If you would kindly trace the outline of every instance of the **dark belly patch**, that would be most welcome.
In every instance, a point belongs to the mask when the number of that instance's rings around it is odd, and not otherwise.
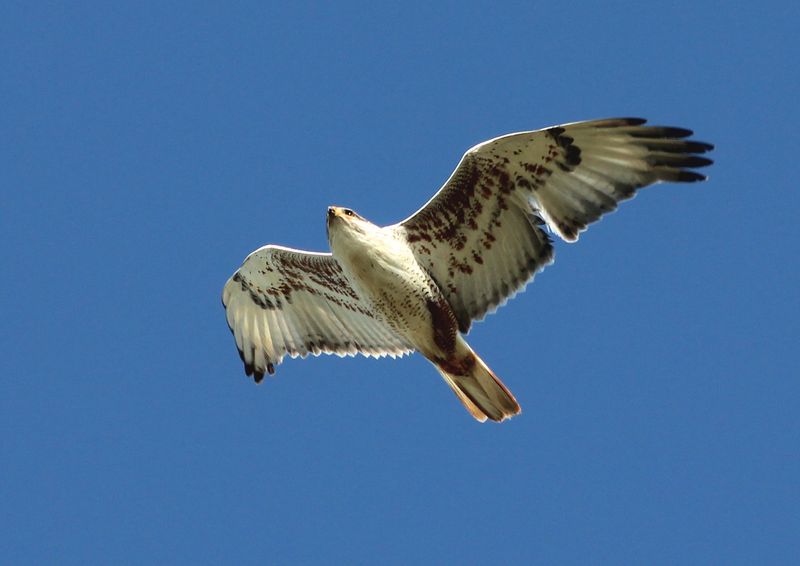
[[[471,374],[476,362],[476,358],[474,354],[470,353],[470,354],[460,359],[453,356],[450,358],[442,360],[437,360],[438,365],[448,373],[452,375],[465,376]]]
[[[455,348],[456,336],[458,331],[456,318],[450,307],[442,297],[431,299],[426,299],[426,305],[431,314],[434,336],[434,341],[441,350],[447,353],[453,352]]]

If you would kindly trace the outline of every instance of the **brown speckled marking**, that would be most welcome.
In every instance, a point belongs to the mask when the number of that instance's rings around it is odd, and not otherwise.
[[[234,281],[241,282],[243,290],[247,291],[254,303],[265,309],[282,308],[283,302],[292,304],[292,295],[296,292],[305,292],[311,295],[321,295],[328,301],[348,310],[372,317],[372,313],[358,303],[359,298],[344,276],[338,263],[329,257],[272,255],[272,266],[265,264],[265,269],[280,278],[269,289],[257,289],[238,272],[234,276]],[[317,286],[312,286],[309,281]]]
[[[573,166],[579,163],[580,151],[562,130],[552,129],[545,133],[531,136],[530,141],[539,145],[536,153],[528,153],[518,148],[509,152],[494,147],[488,151],[467,154],[445,187],[429,205],[403,224],[407,239],[424,266],[431,272],[438,270],[438,284],[454,311],[461,331],[467,331],[474,316],[480,316],[522,285],[553,256],[549,238],[537,227],[544,223],[533,208],[524,211],[531,223],[520,226],[518,215],[507,221],[525,232],[518,236],[531,238],[532,244],[504,243],[507,256],[498,260],[496,245],[509,211],[515,211],[546,182],[555,167]],[[499,281],[478,298],[468,282],[470,277],[483,270],[494,270],[501,261],[511,268],[509,281]],[[457,296],[463,281],[469,296],[462,299]],[[435,259],[439,268],[432,267]]]
[[[376,315],[360,298],[344,276],[338,263],[331,256],[309,256],[279,253],[273,253],[262,266],[253,270],[266,278],[257,284],[249,280],[245,272],[239,270],[231,277],[255,305],[265,310],[281,310],[290,306],[298,293],[318,296],[333,305],[376,320]],[[324,335],[311,318],[311,326],[302,330],[302,345],[296,350],[291,350],[279,344],[273,359],[265,359],[265,367],[255,366],[255,345],[247,344],[247,358],[244,351],[237,348],[245,367],[245,373],[258,383],[263,380],[265,373],[273,374],[277,363],[287,354],[298,353],[303,356],[310,353],[349,351],[351,347],[361,350],[367,346],[374,349],[375,345],[361,344],[343,336],[339,339]],[[268,285],[262,287],[265,281],[270,281]]]
[[[454,274],[457,269],[460,273],[468,274],[472,274],[473,268],[470,264],[467,259],[460,261],[453,255],[450,255],[448,264],[449,264],[448,272]]]

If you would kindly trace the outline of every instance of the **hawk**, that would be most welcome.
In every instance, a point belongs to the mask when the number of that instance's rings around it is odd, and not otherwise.
[[[327,234],[331,253],[314,253],[269,244],[251,253],[223,287],[222,301],[246,374],[259,383],[285,357],[326,354],[400,357],[416,350],[430,361],[476,420],[502,421],[521,412],[514,396],[464,340],[473,321],[481,320],[521,289],[555,257],[549,231],[572,243],[587,226],[635,195],[637,189],[659,182],[697,182],[707,177],[693,170],[713,163],[702,154],[714,148],[711,144],[687,139],[693,132],[682,128],[646,125],[642,118],[619,118],[579,122],[497,137],[469,149],[442,188],[423,207],[402,222],[380,228],[347,207],[330,206],[327,211]]]

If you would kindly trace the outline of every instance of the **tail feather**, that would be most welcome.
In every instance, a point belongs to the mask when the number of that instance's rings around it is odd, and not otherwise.
[[[484,422],[488,419],[500,422],[521,412],[521,408],[512,394],[498,378],[474,352],[470,351],[466,360],[459,364],[435,364],[437,369],[459,399],[476,420]]]
[[[450,386],[453,391],[465,407],[475,419],[480,422],[484,422],[487,420],[487,416],[465,393],[458,384],[455,377],[448,374],[442,370],[437,366],[446,383]]]

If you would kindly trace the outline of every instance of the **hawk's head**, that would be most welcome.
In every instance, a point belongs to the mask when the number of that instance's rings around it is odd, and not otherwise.
[[[329,242],[333,247],[333,240],[369,239],[370,233],[379,228],[349,208],[334,206],[329,206],[327,212],[327,230]]]

